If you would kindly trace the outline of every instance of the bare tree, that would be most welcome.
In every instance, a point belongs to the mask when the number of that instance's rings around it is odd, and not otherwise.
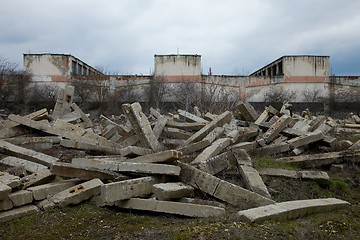
[[[266,102],[272,104],[281,104],[285,102],[289,102],[293,101],[296,97],[296,95],[297,95],[295,91],[288,90],[284,90],[281,88],[276,88],[278,87],[271,86],[268,92],[265,93],[264,98],[264,102]]]
[[[173,85],[171,89],[172,101],[174,103],[178,106],[174,106],[185,110],[186,111],[191,112],[191,109],[195,106],[199,104],[201,97],[201,89],[199,85],[199,83],[187,81],[179,83]]]
[[[161,77],[155,77],[150,81],[149,94],[149,102],[152,107],[161,109],[164,108],[165,101],[166,102],[169,98],[170,88],[163,78]]]
[[[50,109],[51,108],[55,105],[56,101],[57,93],[59,89],[59,87],[55,84],[49,85],[51,84],[35,84],[30,88],[31,95],[29,99],[28,103],[30,106],[45,107]]]
[[[309,103],[313,103],[322,102],[324,101],[324,97],[321,92],[321,89],[317,88],[312,88],[314,89],[307,89],[302,92],[303,98],[305,102]]]

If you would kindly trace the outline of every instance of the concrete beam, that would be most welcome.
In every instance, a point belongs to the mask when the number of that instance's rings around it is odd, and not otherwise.
[[[101,188],[100,201],[100,205],[114,205],[115,202],[126,199],[143,196],[152,193],[153,191],[152,187],[153,185],[161,182],[161,179],[156,177],[143,177],[141,178],[121,181],[105,184]]]
[[[141,156],[135,158],[131,158],[127,160],[128,162],[143,163],[156,163],[171,162],[178,159],[182,158],[183,154],[181,151],[173,150],[165,150],[167,151],[157,152],[158,153],[149,154]]]
[[[190,163],[195,165],[200,164],[204,162],[210,158],[219,154],[228,146],[229,146],[231,142],[230,138],[221,138],[212,143],[213,144],[203,150],[203,151]]]
[[[237,107],[237,109],[240,113],[242,117],[243,117],[245,121],[253,122],[259,118],[259,115],[251,104],[247,102],[239,102],[236,107]]]
[[[39,201],[50,197],[58,193],[74,186],[79,183],[79,179],[72,179],[68,180],[57,182],[50,183],[36,186],[28,188],[27,190],[31,192],[33,196],[34,200]]]
[[[312,133],[308,134],[294,138],[291,139],[287,141],[288,145],[289,143],[292,149],[304,146],[310,144],[310,143],[318,141],[324,139],[324,135],[321,133]]]
[[[9,197],[9,198],[13,204],[14,207],[17,207],[32,203],[33,199],[33,197],[32,192],[25,190],[21,190],[10,194]]]
[[[12,175],[6,172],[0,172],[0,182],[8,186],[13,189],[14,188],[18,188],[22,183],[19,176]]]
[[[72,104],[74,95],[74,86],[70,85],[66,85],[65,88],[60,88],[58,93],[57,98],[52,115],[52,118],[55,119],[59,118],[61,116],[70,112],[70,105]]]
[[[189,132],[181,129],[168,127],[165,127],[162,132],[161,136],[173,139],[173,138],[178,139],[186,140],[187,139],[191,136],[192,136],[192,133]]]
[[[225,209],[217,207],[187,203],[178,202],[162,201],[157,200],[153,199],[149,199],[131,198],[132,199],[117,202],[115,206],[128,209],[142,210],[156,212],[173,214],[191,217],[217,217],[225,215]]]
[[[198,131],[185,141],[184,145],[188,145],[188,144],[202,140],[207,135],[211,132],[214,128],[223,126],[226,123],[230,123],[232,117],[232,113],[230,111],[226,111],[223,113],[214,120],[209,123],[201,129]]]
[[[263,135],[262,138],[265,139],[266,143],[269,143],[277,137],[283,129],[284,129],[290,124],[292,120],[290,116],[284,115],[283,115],[273,124],[271,126]]]
[[[180,182],[169,182],[167,183],[163,183],[155,184],[152,186],[154,195],[158,200],[163,200],[174,199],[184,197],[188,197],[192,195],[194,191],[194,188],[190,186]]]
[[[186,120],[190,122],[209,123],[208,122],[208,121],[200,117],[185,111],[180,109],[178,109],[178,113],[180,117],[182,117]]]
[[[142,111],[141,105],[137,102],[136,102],[132,104],[123,104],[122,107],[123,111],[127,117],[137,135],[139,136],[140,140],[144,147],[149,147],[155,152],[159,151],[161,150],[161,146],[153,132],[151,128],[150,124],[148,120]]]
[[[5,184],[1,182],[0,183],[0,201],[8,198],[8,196],[11,192],[11,190],[12,188]]]
[[[23,183],[23,189],[27,189],[29,187],[44,184],[48,183],[55,179],[55,175],[51,173],[49,169],[45,169],[21,178],[21,180]]]
[[[240,211],[237,214],[238,219],[243,221],[250,222],[255,222],[259,223],[267,220],[271,220],[282,221],[294,219],[312,214],[319,213],[324,213],[348,207],[351,205],[347,202],[339,199],[331,198],[327,198],[323,199],[319,199],[301,200],[292,201],[277,203],[266,206],[251,209]]]
[[[167,124],[168,120],[166,117],[162,116],[160,117],[159,117],[154,126],[152,131],[153,131],[155,137],[157,140],[160,136],[166,124]]]
[[[19,166],[23,166],[25,170],[31,173],[34,173],[41,170],[49,168],[47,166],[29,161],[20,158],[9,156],[0,160],[0,163],[10,166],[15,167]]]
[[[241,209],[247,209],[253,207],[262,206],[275,203],[270,199],[264,197],[256,193],[252,192],[234,184],[227,182],[209,174],[193,167],[189,165],[178,161],[178,165],[181,166],[181,170],[180,179],[183,182],[201,190],[206,193],[211,195],[223,201],[231,204]]]
[[[178,148],[178,152],[179,151],[183,153],[183,155],[188,155],[188,154],[196,152],[205,148],[211,145],[211,142],[208,140],[205,139],[198,142],[195,142],[185,146]]]
[[[64,177],[68,177],[79,178],[85,180],[90,180],[96,178],[98,178],[103,181],[112,180],[121,180],[128,179],[128,177],[124,175],[107,170],[102,170],[91,168],[84,168],[78,167],[70,163],[60,162],[59,162],[52,165],[50,171],[54,174],[58,176]]]
[[[11,210],[3,212],[0,212],[0,221],[1,223],[5,222],[22,217],[34,214],[38,212],[39,212],[39,208],[33,205],[26,205],[28,206],[24,206],[17,208],[15,208]]]
[[[2,140],[0,140],[0,149],[3,149],[10,154],[15,156],[21,158],[37,163],[47,166],[52,166],[50,165],[58,161],[60,159],[29,149],[20,147]]]
[[[248,189],[263,196],[267,198],[271,198],[271,197],[267,188],[258,172],[253,168],[254,167],[244,165],[240,165],[238,169],[241,176],[247,188]]]

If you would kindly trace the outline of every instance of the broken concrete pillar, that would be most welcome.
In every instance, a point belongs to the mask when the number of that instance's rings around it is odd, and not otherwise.
[[[11,154],[16,156],[17,157],[25,159],[34,162],[47,166],[51,166],[51,164],[59,160],[59,159],[33,150],[20,147],[2,140],[0,140],[0,149],[3,149]]]
[[[155,163],[170,162],[181,158],[183,155],[181,151],[171,150],[168,150],[164,151],[145,155],[134,158],[129,158],[131,159],[127,160],[128,162],[143,163]]]
[[[137,173],[154,174],[173,175],[178,176],[180,173],[180,167],[172,165],[165,164],[149,163],[142,163],[124,162],[112,161],[100,159],[75,158],[72,160],[72,164],[80,168],[92,168],[99,169],[108,170],[126,173]]]
[[[178,151],[182,152],[184,156],[185,155],[186,155],[203,149],[211,145],[211,142],[209,140],[205,140],[205,139],[198,142],[195,142],[182,147],[178,148]]]
[[[3,212],[0,212],[0,223],[5,222],[22,217],[37,213],[39,210],[39,208],[33,205],[26,205],[28,206],[24,206],[17,208],[15,208],[11,210]]]
[[[185,140],[189,138],[189,137],[193,134],[187,131],[176,128],[165,127],[163,130],[162,135],[162,136],[166,138],[170,138],[173,139],[173,138],[177,139],[181,139]]]
[[[184,216],[193,217],[217,217],[225,215],[225,209],[217,207],[212,206],[200,205],[195,204],[178,202],[162,201],[157,200],[153,199],[149,199],[131,198],[132,199],[116,202],[116,206],[121,208],[142,210],[180,215]]]
[[[273,168],[261,168],[263,169],[258,169],[258,171],[260,175],[271,176],[279,177],[294,178],[298,178],[298,172],[294,170],[283,169]]]
[[[10,194],[9,197],[9,198],[13,204],[14,207],[22,206],[31,203],[33,200],[33,196],[31,191],[24,190],[20,190]]]
[[[4,198],[6,199],[0,200],[0,211],[5,211],[10,209],[13,208],[13,204],[9,198]]]
[[[22,183],[19,176],[12,175],[6,172],[0,172],[0,183],[2,183],[8,186],[13,189],[18,187],[23,184]]]
[[[98,178],[103,181],[112,180],[121,180],[128,179],[128,177],[112,171],[107,170],[103,170],[92,168],[86,168],[78,167],[72,164],[63,162],[59,162],[52,165],[50,171],[54,174],[58,176],[67,177],[74,177],[79,178],[85,180],[90,180],[96,178]]]
[[[331,198],[326,198],[324,199],[320,199],[300,200],[292,201],[277,203],[269,205],[251,209],[239,211],[237,214],[238,219],[243,221],[252,222],[262,222],[268,220],[272,220],[281,221],[295,219],[304,216],[317,213],[322,213],[329,212],[335,210],[345,208],[351,205],[347,202],[339,199]]]
[[[220,139],[220,136],[224,134],[225,128],[223,127],[217,127],[213,129],[203,140],[207,140],[211,143],[218,139],[219,137]]]
[[[139,137],[140,141],[143,145],[143,147],[149,147],[155,152],[159,151],[161,150],[161,146],[154,134],[151,128],[150,124],[148,120],[142,111],[141,105],[137,102],[136,102],[132,104],[124,104],[123,103],[122,108],[124,112],[131,124],[136,133]]]
[[[183,182],[201,190],[206,193],[211,195],[221,200],[243,209],[247,209],[253,207],[267,205],[275,202],[272,200],[233,184],[222,180],[207,173],[193,167],[189,165],[178,161],[178,165],[181,166],[181,170],[180,179]]]
[[[10,166],[15,167],[19,166],[23,166],[25,170],[31,173],[33,173],[48,168],[47,166],[29,161],[20,158],[9,156],[7,157],[6,157],[1,160],[0,159],[0,163]]]
[[[220,115],[215,119],[209,123],[185,141],[184,145],[187,145],[193,142],[196,142],[201,140],[206,137],[206,135],[210,133],[215,127],[220,127],[224,125],[225,123],[229,123],[231,121],[232,115],[230,111],[226,111]]]
[[[55,175],[51,173],[49,169],[44,169],[30,175],[21,178],[21,180],[23,183],[24,184],[23,189],[33,186],[44,184],[51,182],[55,177]]]
[[[324,137],[325,136],[321,133],[312,133],[308,134],[294,138],[291,139],[286,142],[289,144],[292,149],[304,146],[310,144],[310,143],[318,141],[323,139]]]
[[[152,193],[153,191],[155,197],[159,200],[163,200],[174,199],[184,197],[189,197],[194,192],[194,188],[190,186],[180,182],[170,182],[166,183],[162,183],[154,184],[152,187]]]
[[[79,182],[79,179],[70,179],[72,180],[68,180],[59,182],[55,182],[36,186],[28,188],[27,190],[31,192],[33,196],[34,200],[39,201],[45,199],[54,195],[58,193],[74,186]]]
[[[270,128],[264,133],[262,137],[266,142],[267,143],[269,143],[277,137],[283,129],[284,129],[290,124],[292,120],[290,116],[284,115],[278,119],[274,124],[272,124]]]
[[[280,153],[287,152],[291,150],[289,144],[285,142],[277,144],[272,144],[262,147],[258,148],[254,150],[255,153],[261,155],[275,155]]]
[[[303,171],[298,171],[298,174],[301,179],[308,180],[314,180],[320,182],[328,182],[330,178],[329,177],[327,173],[323,171],[309,171],[301,170]]]
[[[86,128],[88,128],[93,127],[93,123],[92,122],[86,114],[81,110],[76,103],[72,103],[70,106],[71,109],[76,112],[80,114],[81,118],[81,119],[83,122],[81,123],[81,127]]]
[[[11,187],[10,187],[7,185],[1,182],[0,183],[0,201],[8,198],[8,196],[11,192]]]
[[[196,131],[199,130],[205,126],[206,126],[207,123],[203,122],[190,122],[192,123],[187,122],[183,122],[171,121],[169,120],[166,125],[169,127],[176,128],[184,130],[192,131]]]
[[[253,122],[258,119],[259,116],[255,109],[254,109],[252,105],[247,102],[239,102],[237,106],[237,108],[241,115],[244,119],[246,121]]]
[[[178,113],[180,117],[182,117],[186,120],[190,121],[191,122],[200,122],[207,123],[208,121],[200,117],[185,111],[180,109],[178,109]]]
[[[100,202],[101,205],[112,205],[116,202],[122,200],[146,195],[152,193],[152,187],[153,185],[161,182],[160,178],[154,177],[143,177],[141,178],[133,179],[116,182],[105,184],[101,187]]]
[[[159,117],[153,128],[153,130],[152,130],[155,137],[157,139],[159,138],[165,126],[168,121],[168,119],[166,117],[162,116],[160,117]]]
[[[238,169],[241,176],[247,188],[248,189],[263,196],[267,198],[271,198],[267,188],[258,172],[253,168],[254,167],[244,165],[240,165]]]
[[[49,198],[49,202],[42,206],[44,209],[58,205],[59,207],[63,207],[69,205],[73,205],[78,204],[83,201],[87,200],[96,195],[100,194],[100,190],[103,183],[100,179],[94,179],[77,185],[60,192],[56,194]]]
[[[61,116],[70,112],[70,105],[71,105],[73,101],[74,91],[74,86],[70,85],[66,85],[65,88],[60,88],[58,93],[56,103],[52,114],[52,118],[55,119],[59,118]]]
[[[208,159],[219,154],[220,153],[228,146],[229,146],[231,142],[229,138],[221,138],[212,143],[212,145],[211,145],[202,151],[191,163],[192,164],[196,165],[206,161]]]

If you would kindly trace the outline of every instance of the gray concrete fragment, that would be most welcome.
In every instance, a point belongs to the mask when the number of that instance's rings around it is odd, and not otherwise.
[[[33,196],[31,191],[24,190],[20,190],[10,194],[9,197],[9,198],[13,204],[14,207],[22,206],[31,203],[33,200]]]
[[[16,188],[23,184],[22,183],[20,179],[20,177],[12,175],[6,172],[0,172],[0,182],[10,187],[11,188]]]
[[[33,205],[26,205],[28,206],[24,206],[17,208],[15,208],[11,210],[3,212],[0,213],[0,222],[5,222],[22,217],[34,214],[38,212],[39,210],[39,208]]]
[[[165,127],[162,132],[161,136],[167,138],[173,138],[186,140],[187,139],[193,134],[189,132],[181,129],[168,127]]]
[[[0,140],[0,149],[4,149],[5,151],[10,153],[10,154],[15,156],[21,158],[37,163],[47,166],[49,166],[53,163],[59,160],[59,159],[33,150],[21,147],[15,145],[2,140]]]
[[[247,188],[248,189],[263,196],[267,198],[271,198],[271,197],[267,188],[258,172],[253,168],[254,167],[244,165],[240,165],[239,168],[239,172],[242,177],[243,181],[244,181]]]
[[[139,137],[140,141],[143,145],[143,147],[149,147],[155,152],[160,151],[162,147],[161,146],[153,132],[151,128],[150,124],[148,120],[142,111],[141,105],[137,102],[136,102],[132,104],[123,104],[122,107],[123,111],[127,117],[136,133]]]
[[[213,129],[203,140],[207,140],[211,143],[218,139],[220,136],[224,134],[225,128],[223,127],[217,127]]]
[[[7,199],[0,200],[0,211],[5,211],[10,209],[13,208],[13,204],[9,198],[5,198]]]
[[[9,156],[4,158],[0,160],[0,164],[1,163],[6,165],[15,167],[19,166],[23,166],[25,170],[31,173],[33,173],[48,168],[47,166],[29,161],[20,158]]]
[[[182,147],[178,148],[178,151],[182,152],[185,155],[201,150],[211,145],[211,142],[208,140],[205,139],[198,142],[195,142]]]
[[[329,177],[327,173],[323,171],[309,171],[301,170],[303,171],[298,171],[298,174],[301,179],[308,180],[313,180],[323,182],[328,182],[330,178]]]
[[[251,209],[240,211],[237,214],[238,219],[243,221],[252,222],[262,222],[267,220],[271,220],[282,221],[287,220],[294,219],[308,215],[318,213],[323,213],[332,211],[350,206],[348,202],[338,199],[332,198],[328,198],[324,199],[318,199],[302,200],[292,201],[277,203],[266,206]]]
[[[153,133],[156,139],[158,139],[160,136],[165,126],[168,121],[168,119],[166,117],[162,116],[160,117],[159,117],[153,128]]]
[[[299,177],[297,171],[293,170],[284,169],[270,168],[261,168],[263,169],[258,169],[258,171],[260,175],[271,176],[282,177],[293,178],[297,178]]]
[[[278,119],[275,123],[271,125],[269,129],[263,134],[262,138],[264,138],[267,144],[268,143],[269,143],[277,137],[283,129],[284,129],[289,125],[292,120],[290,116],[284,115]]]
[[[237,106],[237,108],[243,118],[247,121],[252,122],[258,119],[259,115],[251,104],[247,102],[239,102]]]
[[[181,158],[183,155],[181,151],[171,150],[168,150],[164,151],[151,154],[149,154],[141,156],[135,158],[131,158],[127,160],[128,162],[147,163],[155,163],[170,162]]]
[[[226,111],[220,115],[214,120],[209,123],[185,141],[184,145],[187,145],[193,142],[196,142],[202,140],[208,134],[216,127],[220,127],[224,125],[225,123],[229,123],[231,121],[232,115],[230,111]]]
[[[52,118],[55,119],[59,118],[61,116],[70,112],[70,105],[71,105],[73,101],[74,91],[74,86],[70,85],[66,85],[65,88],[60,88],[58,94],[57,93],[57,98],[54,109],[52,114]]]
[[[9,195],[11,191],[11,187],[10,187],[7,185],[1,182],[0,183],[0,201],[8,198],[8,194]]]
[[[275,155],[281,153],[290,151],[290,146],[288,143],[284,142],[282,143],[276,144],[272,144],[259,148],[255,149],[254,152],[260,155]]]
[[[187,120],[191,122],[200,122],[207,123],[208,121],[200,117],[185,111],[180,109],[178,109],[178,112],[179,116],[185,118],[185,120]]]
[[[78,167],[72,164],[63,162],[60,162],[53,164],[50,170],[51,172],[52,173],[58,176],[79,178],[85,180],[90,180],[95,178],[99,178],[103,181],[112,180],[121,180],[128,179],[128,177],[112,171],[106,170],[102,170],[94,168],[84,168]]]
[[[192,217],[216,217],[221,216],[225,214],[225,209],[217,207],[187,203],[178,202],[162,201],[157,200],[153,199],[149,199],[131,198],[132,199],[117,202],[115,205],[122,208],[131,209],[143,210],[156,212],[167,213],[185,216]]]
[[[23,183],[23,189],[25,189],[29,187],[39,185],[48,183],[55,179],[55,175],[51,173],[49,169],[44,169],[30,175],[21,178],[21,180]]]
[[[189,165],[178,161],[178,165],[181,166],[181,173],[179,177],[181,181],[201,190],[206,193],[226,202],[238,207],[241,209],[246,209],[257,206],[262,206],[274,203],[274,201],[272,200],[233,184],[222,180],[207,173],[193,167]]]
[[[223,151],[226,147],[230,145],[231,141],[229,138],[221,138],[212,143],[212,145],[211,145],[202,151],[191,163],[192,164],[196,165],[204,162],[210,158],[217,155]]]
[[[34,200],[39,201],[45,199],[54,195],[60,192],[72,187],[76,185],[79,181],[78,179],[70,179],[72,180],[68,180],[59,182],[50,183],[36,186],[28,188],[27,190],[31,192],[33,196]]]
[[[308,134],[294,138],[291,139],[286,142],[289,144],[290,144],[291,148],[296,148],[310,144],[310,143],[318,141],[323,139],[324,137],[325,136],[321,133],[312,133]]]
[[[158,200],[162,200],[173,199],[178,198],[191,196],[194,191],[194,188],[190,186],[180,182],[171,182],[167,183],[163,183],[155,184],[152,186],[152,190],[154,194],[154,195]]]
[[[93,196],[100,194],[103,183],[100,179],[94,179],[77,185],[60,192],[56,194],[49,198],[49,201],[60,207],[63,207],[69,205],[74,205],[91,198]]]
[[[127,180],[111,183],[105,184],[101,187],[100,204],[103,205],[112,205],[116,202],[122,200],[146,195],[152,193],[152,187],[153,185],[161,182],[160,178],[154,177],[143,177],[141,178]]]

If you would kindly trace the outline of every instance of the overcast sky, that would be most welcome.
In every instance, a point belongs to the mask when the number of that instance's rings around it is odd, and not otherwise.
[[[93,66],[103,68],[108,72],[120,74],[148,74],[153,70],[154,54],[202,54],[202,66],[204,75],[211,66],[213,74],[225,75],[236,74],[249,74],[263,66],[284,55],[330,55],[332,73],[338,75],[360,75],[360,0],[175,0],[57,0],[0,0],[0,55],[22,66],[23,53],[58,53],[71,54]]]

